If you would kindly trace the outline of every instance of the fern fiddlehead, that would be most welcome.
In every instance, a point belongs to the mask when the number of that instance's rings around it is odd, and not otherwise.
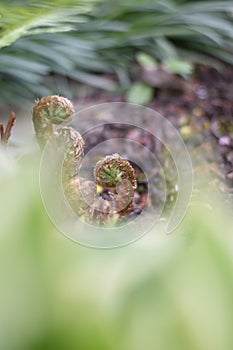
[[[117,154],[109,155],[97,162],[94,168],[94,181],[90,181],[84,178],[78,176],[79,167],[84,155],[84,141],[81,135],[74,129],[70,127],[61,127],[55,131],[53,129],[53,124],[59,125],[63,122],[71,119],[74,112],[74,108],[72,104],[68,99],[56,95],[44,97],[36,102],[33,111],[33,119],[34,127],[39,145],[42,149],[52,136],[55,138],[57,147],[62,143],[65,147],[65,152],[62,173],[62,181],[65,195],[71,207],[78,216],[83,216],[86,221],[98,223],[105,223],[108,219],[117,214],[121,217],[126,215],[132,208],[134,192],[137,186],[135,172],[133,168],[128,161]],[[103,198],[97,194],[96,185],[107,187],[115,188],[115,192],[109,192],[109,200]]]
[[[35,104],[33,108],[32,116],[34,127],[36,134],[38,142],[42,149],[46,143],[50,138],[53,133],[53,123],[58,125],[65,121],[69,121],[74,113],[74,108],[71,102],[67,99],[60,96],[55,95],[51,96],[47,96],[35,101]]]

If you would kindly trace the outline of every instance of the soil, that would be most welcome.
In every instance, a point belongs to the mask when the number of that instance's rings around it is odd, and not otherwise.
[[[206,66],[198,65],[192,79],[185,85],[189,88],[177,90],[166,88],[154,90],[154,96],[148,107],[154,109],[170,120],[180,132],[183,137],[192,157],[195,177],[194,196],[200,185],[206,185],[210,190],[219,191],[226,194],[226,201],[233,203],[233,67],[229,66],[220,72],[213,68]],[[86,137],[86,144],[91,147],[106,139],[118,137],[135,137],[138,141],[157,153],[162,151],[154,148],[154,142],[150,135],[145,134],[145,132],[131,128],[127,129],[119,126],[110,125],[105,127],[101,132],[99,137],[91,135]],[[144,180],[143,172],[137,169],[137,176],[139,185],[135,195],[134,206],[134,214],[139,214],[148,201],[147,194],[147,181]],[[90,89],[83,99],[83,103],[97,103],[119,101],[125,101],[123,95],[114,95],[98,90]],[[167,179],[169,191],[168,195],[170,201],[174,201],[176,196],[175,181],[169,170],[171,164],[169,161],[167,165],[168,175]],[[159,200],[161,195],[157,187],[154,191],[154,200]],[[206,176],[206,184],[202,174],[211,176],[211,181]]]

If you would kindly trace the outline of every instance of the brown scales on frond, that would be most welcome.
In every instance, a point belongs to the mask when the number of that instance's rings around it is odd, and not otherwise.
[[[116,215],[123,217],[132,210],[132,203],[134,195],[134,191],[137,186],[136,178],[134,169],[128,161],[117,154],[109,155],[99,161],[94,168],[94,181],[90,181],[84,178],[78,176],[79,167],[84,155],[84,141],[81,135],[77,131],[70,127],[61,127],[54,131],[53,124],[60,124],[66,120],[70,120],[74,111],[74,109],[70,101],[61,96],[48,96],[36,101],[33,111],[33,121],[35,130],[39,144],[43,148],[47,141],[53,136],[54,146],[58,149],[64,150],[64,158],[62,172],[62,182],[65,196],[72,209],[77,215],[82,217],[88,222],[100,224],[106,223],[108,219]],[[97,194],[96,187],[97,184],[103,187],[111,187],[115,189],[115,193],[109,191],[107,200]]]

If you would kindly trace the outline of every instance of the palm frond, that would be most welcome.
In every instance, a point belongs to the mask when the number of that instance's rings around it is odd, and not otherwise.
[[[0,48],[11,44],[18,39],[24,36],[33,34],[61,32],[74,30],[76,23],[84,20],[84,14],[87,14],[91,10],[95,0],[89,0],[84,2],[83,0],[76,1],[72,0],[57,0],[59,1],[51,0],[42,0],[40,3],[23,1],[11,3],[3,3],[0,5],[1,21],[1,27]]]

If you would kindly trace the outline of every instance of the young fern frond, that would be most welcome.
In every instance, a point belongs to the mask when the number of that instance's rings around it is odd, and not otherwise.
[[[39,144],[42,149],[46,143],[49,139],[53,133],[53,124],[61,124],[62,122],[69,121],[74,113],[74,108],[71,102],[66,98],[55,95],[41,98],[40,100],[36,100],[34,106],[32,116],[33,114],[33,121],[34,127]]]
[[[84,141],[81,135],[74,129],[70,127],[61,127],[54,131],[53,124],[60,124],[66,120],[70,120],[74,111],[73,105],[66,98],[54,95],[45,97],[35,103],[33,110],[33,121],[35,130],[39,144],[42,149],[52,136],[55,142],[52,146],[65,148],[62,172],[62,181],[64,193],[68,202],[75,213],[79,216],[83,216],[87,222],[105,223],[114,215],[124,216],[131,211],[134,192],[137,186],[135,172],[133,168],[128,161],[117,154],[109,155],[97,162],[94,171],[94,181],[90,181],[84,178],[78,176],[79,167],[84,155]],[[100,185],[104,187],[115,187],[115,193],[109,193],[109,201],[97,195],[96,185]]]
[[[94,170],[94,175],[96,183],[101,186],[105,186],[114,187],[121,181],[126,179],[130,182],[133,189],[136,189],[137,186],[135,177],[135,173],[133,168],[128,161],[124,159],[117,154],[112,154],[114,155],[107,156],[103,159],[98,162],[97,163]]]

